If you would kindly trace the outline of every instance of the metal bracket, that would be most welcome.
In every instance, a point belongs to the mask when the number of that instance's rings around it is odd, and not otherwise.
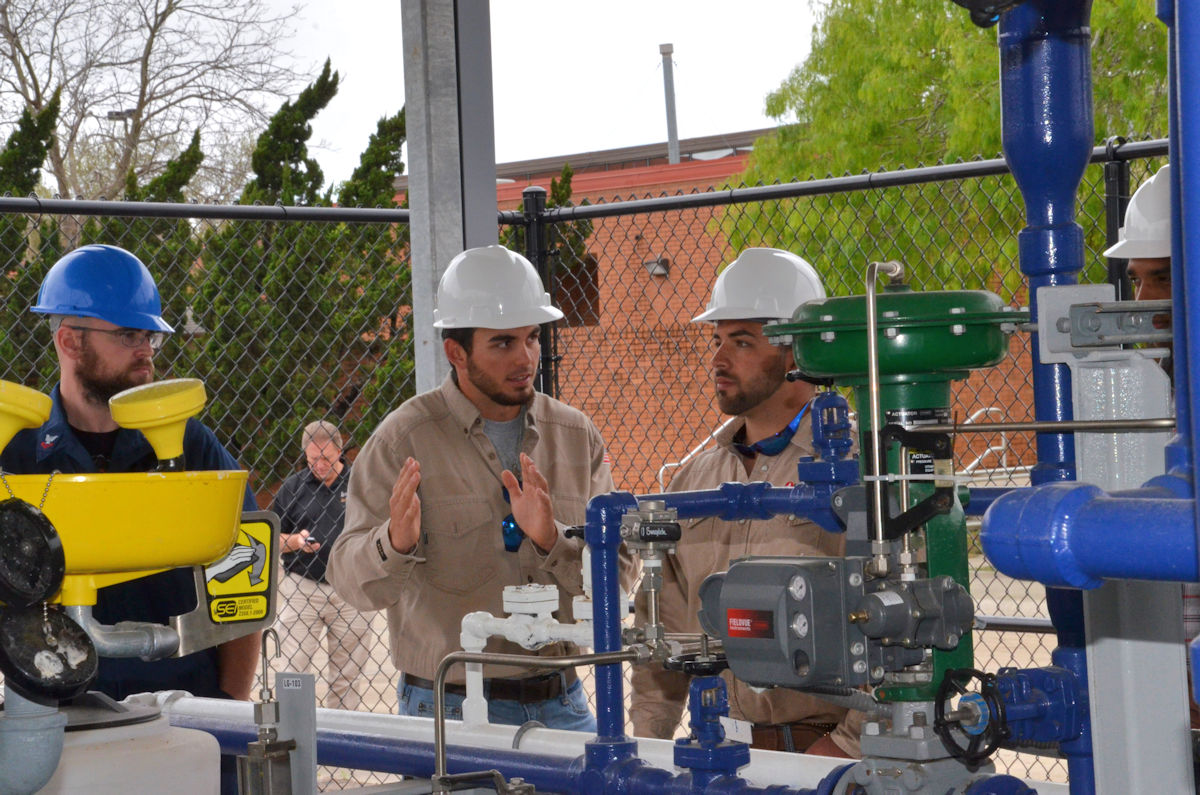
[[[947,486],[938,480],[931,495],[894,517],[884,508],[884,540],[894,540],[919,527],[936,516],[948,513],[952,509],[955,490],[952,479]],[[932,453],[935,472],[951,474],[953,470],[953,444],[949,435],[908,430],[897,424],[888,424],[879,433],[882,449],[887,450],[897,441],[910,450],[925,451]],[[870,447],[873,443],[873,435],[866,434],[863,441],[866,456],[871,454]],[[877,509],[872,500],[867,499],[868,523],[872,522],[873,511]]]
[[[188,614],[170,617],[170,625],[179,635],[179,648],[173,656],[179,657],[235,639],[272,626],[275,618],[279,552],[279,519],[274,513],[267,511],[243,512],[241,520],[244,535],[251,540],[251,546],[243,546],[243,554],[234,559],[237,545],[226,560],[235,559],[238,564],[235,568],[221,566],[226,561],[220,561],[208,567],[194,567],[194,582],[198,605]],[[252,593],[235,593],[226,596],[214,595],[214,591],[227,590],[237,591],[253,589]]]
[[[1069,333],[1072,346],[1080,348],[1105,347],[1130,343],[1152,343],[1169,342],[1173,339],[1169,321],[1166,328],[1155,328],[1154,319],[1165,315],[1169,319],[1171,312],[1170,300],[1074,304],[1069,307],[1069,317],[1057,319],[1057,330],[1063,333]]]

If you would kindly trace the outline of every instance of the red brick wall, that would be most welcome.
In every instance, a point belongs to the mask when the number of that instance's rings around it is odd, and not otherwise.
[[[656,491],[659,468],[684,456],[726,419],[715,408],[707,369],[709,327],[688,322],[706,305],[717,270],[734,256],[719,224],[721,208],[704,208],[597,219],[587,249],[597,262],[598,326],[559,326],[559,379],[561,398],[592,416],[608,443],[617,487],[639,493]],[[720,189],[727,179],[745,167],[743,155],[719,160],[575,174],[573,182],[574,201],[590,203]],[[1012,338],[1013,355],[998,367],[976,373],[954,386],[954,414],[961,422],[978,408],[996,406],[1003,412],[979,417],[979,422],[1032,417],[1032,392],[1027,375],[1028,356],[1018,359],[1028,341],[1023,335]],[[964,466],[1001,438],[997,435],[962,434],[956,442],[960,462]],[[1031,434],[1009,434],[1008,466],[1034,463]],[[525,182],[498,186],[501,208],[519,208],[521,192],[527,184],[549,185],[550,173]],[[661,257],[669,260],[669,275],[652,277],[643,263]],[[999,466],[1000,456],[991,454],[980,464],[984,469]]]

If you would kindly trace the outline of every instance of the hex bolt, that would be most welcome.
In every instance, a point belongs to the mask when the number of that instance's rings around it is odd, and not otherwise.
[[[854,672],[860,674],[866,673],[867,669],[867,665],[864,661],[860,660],[854,663],[853,668]]]
[[[858,587],[862,585],[863,580],[861,574],[854,572],[849,575],[848,580],[849,584],[853,587]]]
[[[824,331],[820,333],[820,338],[822,342],[831,342],[835,340],[836,336],[834,332],[828,331]]]
[[[865,651],[865,645],[861,642],[855,642],[851,645],[850,650],[852,655],[858,656],[862,655]]]
[[[965,326],[961,324],[955,324],[951,326],[951,333],[956,336],[960,336],[965,334]]]
[[[882,666],[877,666],[872,669],[871,674],[872,678],[877,679],[882,679],[885,672]]]

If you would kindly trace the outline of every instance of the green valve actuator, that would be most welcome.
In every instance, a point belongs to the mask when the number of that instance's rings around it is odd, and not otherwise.
[[[1007,355],[1009,336],[1030,318],[1028,312],[1014,309],[993,293],[979,290],[914,292],[903,285],[891,285],[875,297],[879,426],[892,441],[882,465],[884,473],[899,473],[900,446],[907,445],[907,467],[909,474],[932,476],[946,474],[952,451],[921,449],[919,440],[907,440],[897,427],[950,422],[951,381],[967,378],[971,370],[997,365]],[[864,420],[871,405],[867,318],[868,296],[859,295],[810,302],[798,307],[789,323],[767,326],[763,331],[769,336],[792,335],[796,365],[806,376],[830,380],[853,389],[859,413],[860,440],[865,462],[872,445],[870,424]],[[956,490],[944,482],[929,479],[887,485],[888,500],[907,509],[925,506],[924,518],[925,578],[948,576],[969,589],[965,517]],[[967,632],[952,650],[933,649],[931,676],[891,678],[875,691],[876,698],[890,701],[932,700],[947,669],[973,667],[973,641]]]

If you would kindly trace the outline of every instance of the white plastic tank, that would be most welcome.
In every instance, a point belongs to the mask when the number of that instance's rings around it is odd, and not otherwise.
[[[147,722],[110,728],[66,732],[62,757],[53,777],[41,793],[77,793],[81,795],[122,795],[168,791],[176,795],[216,795],[219,791],[220,750],[216,738],[206,732],[170,726],[165,716]]]

